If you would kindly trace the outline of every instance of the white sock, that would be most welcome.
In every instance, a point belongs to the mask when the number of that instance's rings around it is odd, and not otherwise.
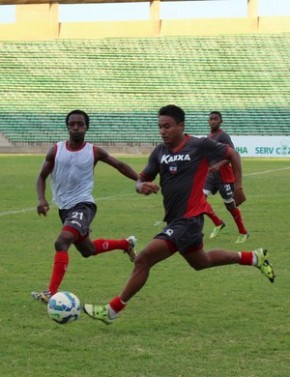
[[[257,261],[257,257],[254,251],[253,254],[252,265],[257,266],[258,260]]]
[[[117,312],[114,311],[110,305],[108,305],[108,314],[109,318],[113,320],[117,318],[118,316]]]

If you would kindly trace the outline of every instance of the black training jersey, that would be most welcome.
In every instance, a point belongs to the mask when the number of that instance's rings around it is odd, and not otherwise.
[[[230,147],[234,148],[234,145],[230,137],[225,131],[220,128],[217,132],[211,133],[207,136],[214,140],[224,144],[228,144]]]
[[[163,196],[163,203],[165,211],[164,221],[168,223],[175,219],[182,217],[192,217],[209,211],[209,206],[203,193],[203,189],[209,166],[214,161],[218,161],[227,158],[227,154],[228,146],[214,141],[208,138],[199,138],[186,135],[186,141],[178,151],[173,152],[164,144],[159,144],[152,152],[149,158],[147,165],[141,174],[144,179],[152,182],[159,173],[161,190]]]

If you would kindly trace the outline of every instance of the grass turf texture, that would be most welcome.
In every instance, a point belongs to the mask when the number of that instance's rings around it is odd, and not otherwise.
[[[205,224],[205,245],[207,250],[220,246],[237,251],[265,247],[269,249],[277,277],[273,285],[253,267],[229,266],[197,272],[190,269],[178,254],[156,266],[152,271],[147,285],[133,299],[117,321],[110,327],[82,315],[76,323],[60,326],[49,319],[44,305],[31,300],[30,291],[46,288],[49,279],[54,254],[53,245],[60,228],[57,210],[53,205],[46,219],[36,214],[36,200],[35,181],[44,156],[0,156],[1,172],[0,194],[1,198],[0,222],[1,236],[0,357],[1,375],[12,377],[24,376],[43,377],[89,377],[93,376],[112,377],[179,377],[187,376],[216,377],[289,377],[290,321],[289,275],[290,257],[289,248],[290,160],[243,159],[244,186],[248,201],[240,208],[251,237],[243,246],[236,245],[237,229],[218,196],[209,199],[227,225],[217,239],[209,240],[209,234],[213,225],[207,217]],[[94,194],[98,204],[98,212],[92,227],[92,238],[106,237],[111,238],[127,237],[132,234],[138,237],[138,251],[162,228],[161,194],[145,197],[135,194],[134,183],[100,162],[96,168],[96,185]],[[118,251],[83,260],[72,246],[70,253],[70,265],[61,288],[73,292],[84,302],[105,303],[119,292],[129,276],[132,266],[127,257]],[[146,157],[121,157],[139,172],[146,162]]]

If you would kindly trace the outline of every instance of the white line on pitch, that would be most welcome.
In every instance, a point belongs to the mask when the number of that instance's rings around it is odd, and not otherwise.
[[[279,171],[288,170],[290,169],[290,166],[288,167],[277,169],[270,170],[258,172],[246,174],[243,175],[245,176],[251,176],[264,174],[271,173]]]
[[[34,208],[28,208],[19,210],[15,210],[0,212],[0,217],[4,216],[17,214],[31,212],[36,211],[36,207],[32,207]],[[131,196],[131,194],[109,196],[103,197],[99,197],[95,200],[98,202],[99,201],[113,200],[117,200],[121,198],[130,197],[136,194],[134,192]],[[264,174],[272,173],[285,170],[289,170],[290,166],[283,168],[270,170],[258,172],[246,174],[244,174],[244,177],[259,175]],[[56,206],[51,205],[51,209],[52,208]]]

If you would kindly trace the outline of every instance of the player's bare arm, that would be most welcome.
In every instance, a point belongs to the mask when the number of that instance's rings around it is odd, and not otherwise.
[[[46,180],[50,173],[52,172],[54,165],[55,146],[54,146],[49,149],[44,162],[42,166],[39,174],[37,179],[36,186],[37,191],[38,199],[37,211],[39,215],[43,215],[46,216],[49,209],[49,204],[45,197],[46,185]]]
[[[220,169],[221,167],[229,164],[229,161],[225,159],[226,160],[222,160],[217,163],[216,163],[211,166],[210,165],[209,171],[215,173],[217,173]]]
[[[99,160],[113,167],[119,171],[122,174],[130,179],[134,180],[135,182],[139,178],[139,174],[132,168],[127,164],[119,160],[112,156],[103,149],[98,147],[96,147],[96,157],[95,164]]]

